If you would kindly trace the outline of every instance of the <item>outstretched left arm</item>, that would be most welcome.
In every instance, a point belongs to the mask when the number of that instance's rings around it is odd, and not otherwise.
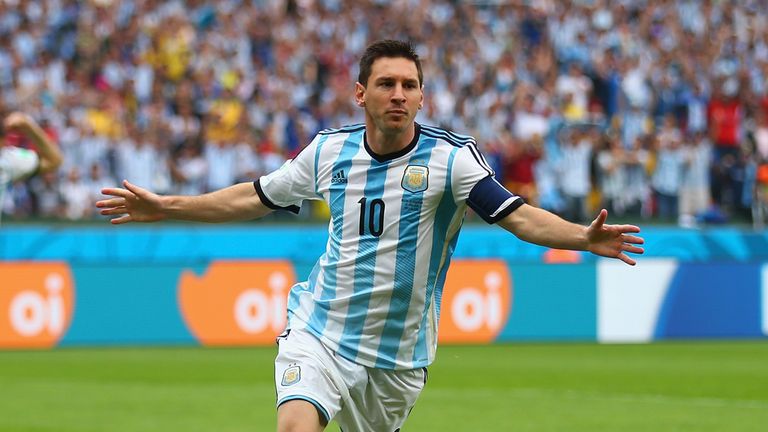
[[[615,225],[605,224],[607,217],[607,211],[603,209],[589,226],[584,226],[566,221],[554,214],[539,208],[524,204],[497,223],[521,239],[528,242],[557,249],[582,250],[589,251],[597,255],[612,258],[617,258],[630,265],[635,265],[636,261],[626,254],[628,253],[643,254],[644,248],[637,246],[645,243],[642,238],[632,234],[640,232],[640,228],[633,225]]]

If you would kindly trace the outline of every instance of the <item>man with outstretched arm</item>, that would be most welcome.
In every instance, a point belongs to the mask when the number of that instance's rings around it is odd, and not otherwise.
[[[112,224],[178,219],[207,222],[243,221],[261,217],[276,209],[297,212],[303,199],[324,199],[330,208],[329,239],[325,250],[306,281],[296,284],[288,294],[288,329],[280,336],[275,368],[279,432],[322,431],[333,418],[345,432],[399,431],[427,381],[426,367],[434,360],[437,346],[438,312],[444,279],[467,208],[471,208],[489,223],[496,223],[523,240],[552,248],[582,250],[635,265],[628,253],[643,253],[636,225],[606,225],[607,212],[603,209],[589,227],[570,223],[546,211],[529,205],[498,183],[472,137],[416,123],[415,116],[424,103],[422,63],[410,44],[386,39],[369,45],[362,57],[354,98],[365,114],[365,123],[321,131],[296,157],[277,170],[251,183],[243,183],[200,196],[161,196],[125,181],[122,188],[103,189],[109,197],[97,203],[103,215],[113,215]]]

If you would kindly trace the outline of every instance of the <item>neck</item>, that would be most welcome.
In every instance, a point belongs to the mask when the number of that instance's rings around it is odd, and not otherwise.
[[[385,155],[398,152],[408,146],[412,141],[415,135],[415,123],[412,123],[403,130],[397,131],[384,131],[377,127],[370,120],[366,122],[367,141],[370,148],[373,152],[379,155]]]

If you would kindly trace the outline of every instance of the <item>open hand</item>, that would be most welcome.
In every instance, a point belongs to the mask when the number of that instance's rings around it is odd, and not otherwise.
[[[644,243],[644,239],[631,234],[640,232],[640,228],[633,225],[615,225],[605,224],[608,213],[604,208],[589,226],[587,232],[588,250],[597,255],[613,258],[617,258],[630,265],[635,265],[636,261],[628,256],[627,253],[631,253],[640,254],[644,253],[644,248],[635,245],[640,245]]]
[[[96,207],[101,209],[99,214],[113,216],[118,216],[109,221],[113,224],[122,224],[130,222],[153,222],[162,220],[166,218],[165,214],[163,213],[162,198],[158,195],[145,189],[132,184],[124,179],[123,184],[124,188],[106,188],[102,189],[101,193],[112,197],[97,202]]]

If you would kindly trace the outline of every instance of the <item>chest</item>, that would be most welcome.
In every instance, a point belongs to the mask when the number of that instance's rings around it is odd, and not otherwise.
[[[399,226],[402,221],[412,220],[416,221],[435,214],[437,208],[446,191],[446,170],[444,165],[435,160],[412,158],[405,158],[401,160],[383,162],[367,159],[351,159],[347,161],[340,161],[319,175],[319,192],[325,199],[328,204],[334,225],[354,229],[360,235],[370,234],[379,237],[392,227]]]

